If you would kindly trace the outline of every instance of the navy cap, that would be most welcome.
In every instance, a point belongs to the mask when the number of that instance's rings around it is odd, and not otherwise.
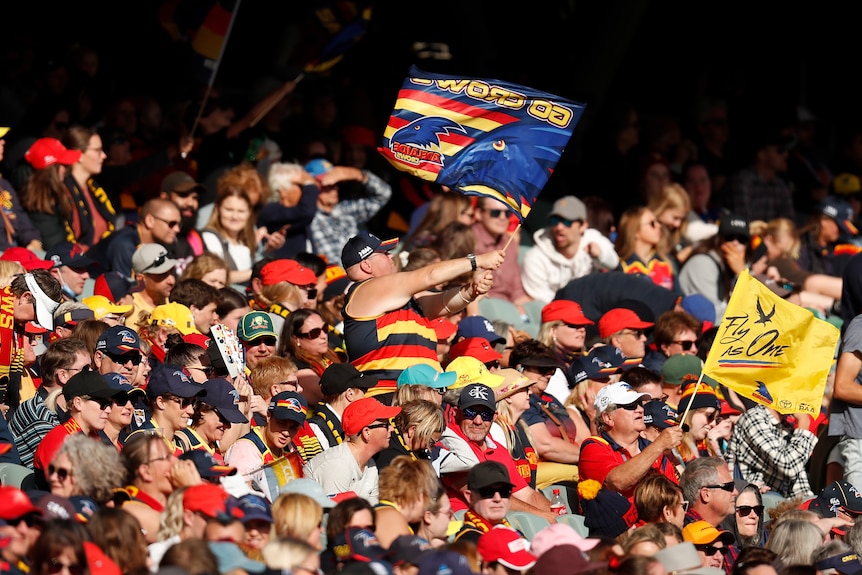
[[[179,397],[185,398],[207,396],[207,391],[203,386],[194,382],[186,371],[179,365],[166,364],[157,367],[151,372],[146,389],[147,396],[152,399],[161,395],[170,394]]]
[[[237,468],[219,463],[210,452],[204,449],[194,449],[180,454],[179,459],[192,461],[202,478],[210,479],[234,475],[237,473]]]
[[[341,258],[343,267],[346,269],[363,261],[375,253],[387,253],[396,247],[398,242],[397,238],[386,240],[381,240],[376,236],[366,231],[362,231],[357,235],[350,238],[346,243],[343,249]]]
[[[94,259],[85,254],[86,247],[81,244],[74,244],[70,242],[63,242],[53,247],[46,252],[44,259],[52,262],[54,267],[65,266],[76,268],[85,268],[93,265],[97,263]]]
[[[71,377],[63,387],[63,396],[68,401],[76,397],[87,396],[106,399],[124,396],[125,392],[112,388],[101,375],[93,371],[89,370],[87,371],[81,371]]]
[[[341,562],[354,561],[368,562],[384,560],[389,552],[380,544],[373,530],[356,527],[349,527],[336,536],[333,546],[337,561]]]
[[[858,231],[853,223],[853,210],[848,201],[841,198],[832,197],[828,197],[820,204],[820,213],[834,220],[838,226],[844,239],[858,235]]]
[[[677,426],[679,416],[676,410],[661,400],[656,399],[645,404],[643,408],[644,412],[643,417],[643,421],[646,426],[652,426],[661,429]]]
[[[105,330],[97,339],[95,350],[118,355],[121,355],[131,351],[136,351],[140,352],[140,340],[136,332],[129,327],[121,326],[112,326]]]
[[[141,388],[133,386],[125,376],[116,372],[109,372],[101,375],[112,389],[125,392],[129,396],[137,395],[141,396],[145,396],[145,391]]]
[[[267,499],[255,494],[251,493],[242,496],[238,498],[238,507],[242,510],[244,514],[241,520],[244,524],[251,521],[258,520],[266,521],[272,524],[273,520],[271,509],[271,504]]]
[[[572,387],[587,379],[604,379],[621,372],[626,361],[620,349],[614,346],[607,345],[595,347],[588,355],[575,357],[567,371],[567,376]]]
[[[479,383],[475,383],[465,386],[461,391],[458,406],[461,409],[480,405],[486,407],[492,411],[496,411],[496,404],[495,393],[489,386]]]
[[[237,389],[225,378],[213,378],[206,381],[202,386],[206,393],[205,403],[215,408],[220,416],[228,422],[232,424],[241,424],[248,423],[248,419],[244,416],[237,406],[239,402],[240,395]]]
[[[480,315],[474,315],[463,318],[458,324],[455,339],[479,337],[485,339],[492,345],[499,343],[505,343],[506,339],[495,332],[493,325],[488,319]]]
[[[300,424],[305,422],[308,412],[308,405],[306,400],[301,394],[290,391],[286,391],[273,396],[270,402],[268,410],[272,417],[281,421],[294,421]]]

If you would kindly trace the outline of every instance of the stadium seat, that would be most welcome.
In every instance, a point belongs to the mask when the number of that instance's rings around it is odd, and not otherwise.
[[[523,534],[526,539],[530,540],[541,530],[550,525],[549,521],[542,517],[526,511],[510,511],[506,518],[512,526]]]
[[[561,515],[557,517],[556,522],[559,523],[568,525],[574,529],[578,534],[585,538],[589,536],[589,530],[585,524],[585,517],[582,515],[567,513],[568,514]]]
[[[34,472],[33,470],[18,464],[5,462],[0,464],[0,485],[7,485],[19,488],[23,490],[31,490],[35,488]]]

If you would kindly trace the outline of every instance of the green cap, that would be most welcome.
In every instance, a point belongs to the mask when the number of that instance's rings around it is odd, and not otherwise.
[[[272,319],[267,312],[259,311],[252,311],[245,314],[241,319],[238,325],[237,336],[240,340],[247,341],[252,341],[261,336],[267,336],[278,337],[274,330]]]
[[[682,385],[684,381],[688,381],[693,377],[696,382],[702,372],[702,361],[695,355],[681,354],[677,354],[669,357],[662,366],[661,374],[665,384],[677,386]]]

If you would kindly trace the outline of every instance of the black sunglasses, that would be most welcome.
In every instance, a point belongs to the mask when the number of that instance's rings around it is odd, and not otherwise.
[[[176,402],[180,407],[182,409],[186,409],[191,406],[196,406],[199,400],[196,396],[186,398],[170,395],[164,395],[165,399]]]
[[[491,217],[494,218],[499,218],[503,215],[507,215],[505,216],[508,217],[508,210],[502,209],[493,209],[491,210],[486,210]]]
[[[566,322],[562,322],[562,325],[564,325],[569,328],[574,329],[582,329],[586,330],[586,325],[577,324],[573,324]]]
[[[181,222],[177,220],[169,220],[156,216],[152,216],[156,219],[164,223],[170,228],[175,228],[179,229],[180,228],[180,224]]]
[[[512,486],[501,487],[489,486],[477,490],[479,494],[481,499],[492,499],[495,495],[495,494],[499,493],[501,498],[510,498],[512,493]]]
[[[324,326],[311,329],[311,330],[305,333],[299,333],[295,336],[311,340],[316,339],[320,337],[322,333],[327,333],[329,328],[328,324],[324,324]]]
[[[499,368],[500,368],[500,364],[501,365],[499,360],[495,360],[493,361],[487,362],[484,364],[488,370]]]
[[[110,407],[114,404],[114,400],[111,398],[105,398],[86,396],[81,397],[86,401],[92,401],[98,404],[100,410],[104,410]]]
[[[706,556],[711,557],[719,552],[723,554],[727,552],[727,547],[717,547],[711,544],[701,544],[699,545],[695,545],[696,549],[704,553]]]
[[[448,387],[443,387],[441,388],[436,388],[435,390],[439,395],[443,396],[448,391]]]
[[[753,510],[758,516],[762,516],[765,508],[763,505],[750,506],[746,505],[743,505],[736,507],[736,512],[739,517],[746,517],[750,515]]]
[[[277,342],[277,338],[270,336],[261,336],[259,337],[247,342],[251,347],[256,347],[262,344],[269,346],[276,346]]]
[[[721,489],[728,492],[732,493],[735,488],[735,484],[732,480],[727,483],[707,485],[703,486],[703,488],[714,489]]]
[[[554,215],[549,217],[549,223],[552,228],[553,227],[559,224],[562,224],[566,227],[571,227],[575,222],[582,223],[582,220],[573,220],[561,217],[562,216]]]
[[[64,565],[59,559],[53,558],[48,561],[47,572],[53,575],[62,572],[65,567],[71,575],[79,575],[83,572],[83,568],[80,564]]]
[[[388,422],[380,422],[365,426],[369,429],[382,428],[391,426],[389,425],[391,424],[387,421]]]
[[[688,350],[696,348],[697,342],[696,340],[676,340],[671,343],[676,344],[681,346],[683,350]]]
[[[56,474],[57,478],[60,482],[65,482],[72,473],[71,469],[59,467],[55,467],[53,464],[49,464],[47,476],[49,479],[52,475]]]
[[[637,408],[642,407],[648,402],[642,399],[628,404],[621,404],[616,407],[629,411],[635,411]]]
[[[473,408],[464,408],[463,411],[464,417],[471,420],[475,419],[477,415],[481,417],[483,421],[488,422],[492,421],[496,412],[488,410],[477,410]]]
[[[119,354],[108,352],[104,353],[115,363],[123,365],[131,361],[134,366],[140,365],[142,358],[142,354],[138,352],[128,352],[123,354]]]

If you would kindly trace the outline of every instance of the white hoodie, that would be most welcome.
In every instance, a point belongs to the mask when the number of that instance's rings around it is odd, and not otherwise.
[[[533,236],[535,245],[527,251],[524,257],[522,275],[522,282],[525,290],[533,299],[549,302],[553,300],[557,290],[565,286],[572,280],[594,272],[615,269],[619,264],[619,259],[610,240],[595,229],[587,228],[581,237],[578,250],[574,257],[568,259],[554,248],[551,228],[544,228],[535,232]],[[599,257],[593,258],[586,249],[590,243],[597,243],[601,249]]]

